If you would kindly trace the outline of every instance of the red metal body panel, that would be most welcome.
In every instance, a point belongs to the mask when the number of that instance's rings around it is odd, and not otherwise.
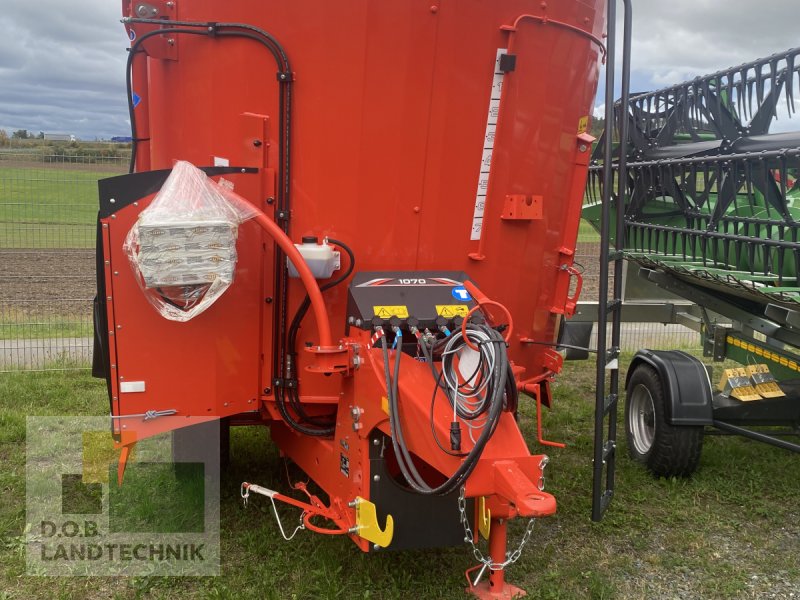
[[[510,350],[512,359],[534,375],[540,372],[542,347],[522,344],[520,339],[552,340],[556,321],[553,308],[562,313],[566,292],[555,287],[561,265],[572,263],[572,256],[560,254],[561,247],[574,248],[581,197],[572,180],[585,178],[577,137],[580,120],[590,114],[595,91],[600,48],[587,38],[557,25],[523,20],[515,33],[516,70],[505,75],[502,121],[496,135],[487,213],[483,229],[483,261],[467,258],[478,249],[470,235],[496,51],[508,47],[510,32],[501,30],[526,13],[545,16],[601,36],[603,27],[603,2],[562,2],[543,5],[525,0],[436,2],[415,0],[399,3],[259,2],[243,1],[176,3],[177,19],[249,22],[271,31],[288,50],[296,76],[294,87],[292,236],[331,234],[353,246],[361,270],[420,269],[452,269],[467,271],[489,296],[506,304],[519,323]],[[217,156],[249,167],[252,138],[242,130],[242,114],[278,115],[276,68],[271,56],[251,40],[179,36],[178,60],[149,60],[151,168],[169,168],[177,158],[210,165]],[[542,196],[542,219],[518,222],[500,219],[506,195]],[[327,296],[334,323],[342,331],[346,290],[340,289]],[[269,166],[277,165],[277,128],[271,126],[266,151]],[[328,386],[308,381],[303,394],[331,393]],[[265,380],[271,379],[270,340],[265,345]],[[295,280],[290,294],[295,304],[305,292]],[[303,331],[314,332],[310,317]]]

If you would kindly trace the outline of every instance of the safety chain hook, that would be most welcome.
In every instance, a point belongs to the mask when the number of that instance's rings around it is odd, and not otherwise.
[[[461,486],[459,495],[458,504],[460,518],[465,534],[465,542],[470,543],[474,558],[483,566],[479,571],[472,585],[476,586],[487,569],[494,571],[504,570],[508,566],[516,562],[521,556],[523,549],[530,539],[536,519],[532,517],[528,522],[526,529],[518,546],[514,551],[506,554],[506,560],[500,563],[492,561],[491,557],[486,557],[474,542],[474,535],[469,523],[466,507],[465,487]]]

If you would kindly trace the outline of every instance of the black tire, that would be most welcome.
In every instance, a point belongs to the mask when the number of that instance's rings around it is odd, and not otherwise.
[[[666,421],[666,398],[661,378],[655,369],[646,364],[638,364],[631,376],[626,391],[625,416],[625,424],[629,455],[634,460],[643,464],[657,477],[690,476],[696,469],[699,463],[703,439],[703,426],[673,426]]]

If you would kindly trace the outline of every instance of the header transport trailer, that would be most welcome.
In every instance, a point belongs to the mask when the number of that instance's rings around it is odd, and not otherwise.
[[[630,263],[621,314],[626,320],[681,323],[701,333],[704,356],[718,362],[735,361],[714,373],[697,358],[681,351],[638,351],[627,372],[625,421],[629,453],[657,476],[689,476],[699,465],[704,434],[739,435],[799,453],[800,430],[800,214],[800,132],[792,118],[800,83],[800,48],[795,48],[654,91],[633,94],[615,104],[615,117],[624,135],[607,170],[598,162],[591,167],[584,216],[600,229],[603,210],[611,217],[605,235],[616,247],[615,261]],[[615,279],[614,299],[623,298],[621,269]],[[597,313],[594,307],[580,306],[579,311],[592,321]],[[601,202],[600,190],[612,194],[612,202]],[[607,312],[601,308],[599,329]],[[770,131],[779,123],[784,131]]]
[[[123,1],[123,20],[131,41],[127,73],[133,143],[130,174],[100,181],[95,372],[107,379],[114,433],[122,449],[119,478],[135,441],[195,423],[226,418],[267,426],[280,451],[304,470],[324,494],[301,501],[258,485],[242,483],[242,496],[258,493],[302,509],[305,529],[349,536],[362,551],[466,544],[480,561],[470,578],[470,592],[483,597],[508,597],[521,591],[504,581],[504,569],[521,554],[506,551],[507,520],[543,518],[556,512],[556,500],[544,490],[545,454],[530,452],[515,420],[520,401],[550,406],[550,384],[563,365],[556,347],[563,321],[574,312],[582,281],[573,259],[593,138],[587,133],[601,64],[605,59],[606,5],[602,0],[537,1],[407,0],[402,2],[152,1]],[[488,538],[488,553],[479,550],[480,535]]]

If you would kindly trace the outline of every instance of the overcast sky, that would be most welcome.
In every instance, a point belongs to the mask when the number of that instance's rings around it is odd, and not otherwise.
[[[17,129],[74,134],[85,139],[129,134],[124,85],[124,66],[127,37],[119,21],[120,4],[119,0],[3,0],[0,16],[0,128],[11,132]],[[642,92],[800,45],[799,0],[634,0],[634,29],[632,89]]]

